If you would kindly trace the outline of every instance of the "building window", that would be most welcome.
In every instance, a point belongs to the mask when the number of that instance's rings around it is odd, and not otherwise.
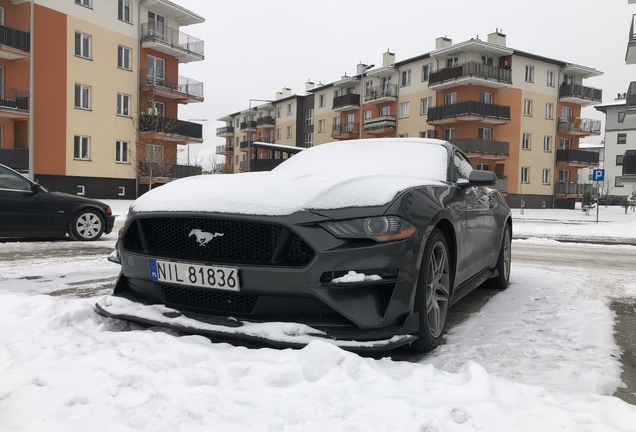
[[[410,106],[410,102],[407,101],[407,102],[400,103],[400,118],[405,118],[409,117]]]
[[[560,141],[560,149],[566,150],[570,149],[571,143],[571,139],[567,138],[561,138]]]
[[[551,141],[552,137],[550,136],[544,136],[544,140],[543,149],[544,152],[551,152]]]
[[[542,184],[547,185],[551,184],[550,183],[550,169],[543,169],[542,178]]]
[[[379,115],[382,116],[390,116],[390,106],[384,106],[380,108]]]
[[[492,140],[492,129],[490,128],[478,128],[478,139],[485,140]]]
[[[129,163],[129,143],[130,142],[117,140],[116,143],[116,162],[119,163]]]
[[[448,141],[454,139],[455,137],[455,128],[447,128],[445,129],[444,130],[444,140]]]
[[[482,64],[490,66],[493,66],[494,62],[494,61],[493,57],[483,55],[482,54],[481,59]]]
[[[334,90],[334,98],[336,98],[342,96],[342,89],[340,88],[338,88]]]
[[[419,137],[422,138],[435,138],[435,131],[433,130],[429,130],[425,131],[421,131],[419,134]]]
[[[432,97],[428,97],[426,98],[422,98],[421,101],[421,106],[420,115],[427,115],[428,113],[429,108],[431,108],[432,102]]]
[[[456,92],[453,92],[445,94],[445,105],[449,105],[454,104],[457,102],[457,94]]]
[[[529,183],[529,167],[522,167],[521,170],[521,183]]]
[[[150,100],[146,102],[147,107],[146,107],[148,116],[149,115],[154,115],[160,117],[164,117],[165,109],[165,105],[163,102],[153,101]]]
[[[132,12],[131,14],[132,9],[130,0],[118,0],[118,19],[127,23],[132,23]]]
[[[123,46],[118,46],[118,67],[123,69],[130,70],[131,68],[131,49]]]
[[[146,162],[160,164],[164,162],[164,150],[163,146],[159,145],[147,144],[146,147]]]
[[[325,99],[326,99],[325,94],[320,94],[318,98],[319,103],[319,107],[325,107],[326,104]]]
[[[281,118],[282,116],[282,107],[278,106],[280,107],[277,107],[277,118]]]
[[[622,181],[622,177],[620,176],[616,176],[615,179],[615,187],[624,187],[624,185]]]
[[[365,87],[364,93],[365,95],[369,95],[373,93],[373,81],[371,80],[369,80],[364,83],[364,89]]]
[[[90,140],[88,136],[80,136],[76,135],[74,138],[74,159],[79,160],[89,160],[90,156]]]
[[[280,140],[281,138],[281,129],[276,129],[276,140]]]
[[[552,120],[553,118],[553,104],[551,103],[546,103],[546,119]]]
[[[524,116],[532,116],[532,100],[526,99],[524,101]]]
[[[127,116],[130,116],[130,95],[129,95],[118,93],[117,96],[117,115],[129,117]]]
[[[287,103],[287,116],[293,115],[292,114],[293,104],[289,103],[288,105]]]
[[[292,138],[293,134],[293,128],[292,126],[288,126],[286,130],[286,138]]]
[[[308,148],[313,146],[313,133],[311,132],[305,134],[305,147]]]
[[[74,104],[75,108],[86,109],[90,109],[90,87],[85,85],[79,84],[75,84],[75,100]]]
[[[459,63],[458,62],[458,57],[451,57],[453,58],[448,58],[446,62],[446,66],[447,68],[451,68],[458,67]]]
[[[490,165],[488,164],[477,163],[476,166],[476,168],[477,170],[490,171]]]
[[[320,119],[322,120],[319,120],[319,133],[324,133],[325,131],[325,123],[326,123],[324,119]]]
[[[562,117],[561,121],[564,122],[568,122],[572,121],[573,111],[572,107],[568,106],[562,106]]]
[[[559,170],[559,182],[562,183],[569,183],[569,171],[567,170]]]
[[[534,82],[534,66],[526,65],[525,74],[525,81],[528,82]]]
[[[365,110],[364,113],[364,120],[367,120],[372,118],[372,111],[370,110]]]
[[[401,77],[401,86],[409,86],[411,83],[411,70],[409,69],[410,70],[403,71]]]
[[[83,58],[90,59],[91,57],[90,46],[91,36],[80,32],[75,32],[75,55]]]
[[[493,102],[493,93],[487,92],[480,92],[480,102],[490,104],[494,103]]]
[[[307,111],[306,109],[305,124],[307,126],[312,126],[314,123],[313,118],[314,114],[314,110],[312,109],[308,109]]]
[[[622,112],[618,112],[618,122],[623,124],[625,116],[625,111],[620,111]]]
[[[624,155],[617,155],[616,158],[616,166],[622,166],[623,164],[623,159]]]
[[[550,70],[547,71],[547,76],[546,85],[550,87],[554,87],[554,71]]]
[[[626,144],[627,140],[627,134],[625,133],[618,133],[617,136],[617,144]]]
[[[422,82],[430,80],[429,79],[430,75],[432,72],[433,64],[427,64],[422,66],[422,76],[421,80]]]
[[[529,133],[523,133],[522,140],[522,149],[525,150],[530,150],[531,142],[531,134]]]
[[[75,4],[76,4],[90,8],[92,8],[92,0],[75,0]]]

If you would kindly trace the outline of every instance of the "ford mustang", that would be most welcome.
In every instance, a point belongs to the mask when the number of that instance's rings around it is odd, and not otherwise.
[[[475,170],[463,152],[444,140],[389,138],[330,143],[303,150],[269,172],[200,176],[175,181],[143,195],[132,206],[111,259],[122,266],[113,294],[96,303],[96,311],[105,316],[224,339],[254,340],[280,346],[302,346],[318,338],[352,350],[385,350],[406,344],[418,351],[431,351],[441,342],[450,306],[472,290],[484,284],[501,289],[507,288],[510,273],[512,223],[509,207],[494,186],[498,180],[493,172]]]

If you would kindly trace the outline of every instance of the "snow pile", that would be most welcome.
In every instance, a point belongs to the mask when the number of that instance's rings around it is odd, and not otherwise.
[[[342,283],[365,282],[382,280],[382,277],[378,275],[366,275],[362,273],[357,273],[354,271],[350,271],[345,275],[341,277],[335,278],[330,282],[337,284]]]
[[[400,191],[417,186],[443,184],[447,175],[448,151],[436,141],[399,139],[374,139],[351,142],[337,142],[310,148],[294,156],[270,172],[254,172],[237,175],[214,175],[191,177],[172,182],[146,193],[133,204],[133,210],[143,212],[170,211],[190,211],[274,215],[287,215],[305,209],[334,209],[350,207],[379,206],[391,202]],[[394,162],[387,162],[386,154],[405,155]]]

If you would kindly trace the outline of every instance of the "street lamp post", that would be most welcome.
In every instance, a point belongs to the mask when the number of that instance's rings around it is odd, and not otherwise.
[[[252,106],[252,102],[262,102],[271,103],[271,100],[249,99],[249,105],[247,121],[248,125],[247,146],[247,172],[250,172],[251,156],[251,124]]]
[[[190,143],[188,141],[187,146],[187,166],[190,166],[190,160],[189,147]],[[206,122],[209,120],[207,119],[188,119],[188,122],[194,121],[201,122]]]
[[[362,130],[364,126],[363,118],[363,93],[364,91],[363,87],[363,83],[364,73],[375,66],[376,65],[372,64],[367,66],[361,71],[360,78],[360,97],[359,120],[359,139],[362,139]]]

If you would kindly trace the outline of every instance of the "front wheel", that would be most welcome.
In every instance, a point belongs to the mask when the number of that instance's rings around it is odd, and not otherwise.
[[[427,352],[433,350],[441,343],[446,323],[449,307],[451,282],[450,263],[447,242],[444,235],[439,229],[435,228],[431,234],[426,245],[416,289],[414,312],[418,312],[420,316],[420,328],[418,332],[418,339],[411,344],[411,348],[420,352]]]
[[[93,241],[99,239],[102,235],[105,229],[105,222],[103,217],[97,210],[89,209],[85,209],[80,211],[75,215],[74,215],[69,224],[69,235],[73,240],[86,241]]]

